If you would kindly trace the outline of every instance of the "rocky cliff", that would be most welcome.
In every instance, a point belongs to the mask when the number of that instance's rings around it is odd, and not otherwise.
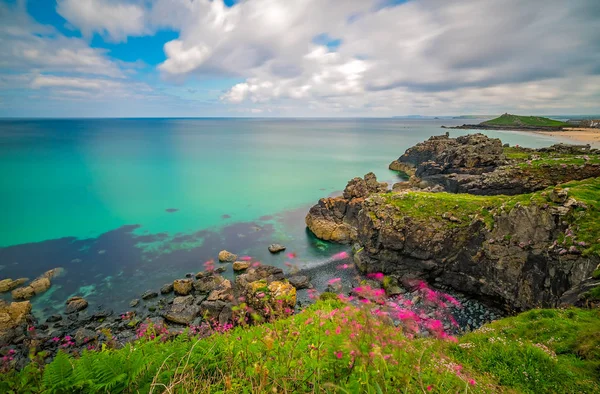
[[[479,135],[451,139],[446,136],[435,137],[408,150],[396,163],[414,170],[412,180],[389,192],[373,187],[364,189],[359,197],[345,193],[343,197],[323,199],[308,212],[306,224],[321,239],[345,243],[355,242],[355,263],[364,272],[381,272],[401,280],[418,277],[480,297],[514,310],[584,302],[583,292],[575,289],[586,280],[587,291],[599,281],[588,283],[593,271],[600,263],[600,178],[598,153],[586,147],[555,147],[544,150],[532,150],[503,147],[500,141]],[[549,188],[550,184],[585,178],[589,179]],[[372,186],[378,184],[372,174],[367,175]],[[454,194],[462,188],[473,193]],[[471,179],[463,183],[451,183],[457,179]],[[356,177],[351,183],[368,183]],[[533,190],[540,190],[531,194],[522,194]]]
[[[441,136],[436,136],[407,150],[401,157],[390,164],[389,169],[402,171],[412,176],[407,185],[395,185],[396,190],[407,186],[436,191],[446,191],[454,193],[466,193],[482,195],[496,195],[501,194],[512,195],[528,193],[573,180],[580,180],[600,176],[600,157],[596,149],[591,149],[589,145],[577,146],[560,144],[537,150],[503,146],[499,139],[493,139],[481,134],[475,134],[451,139],[448,134]]]

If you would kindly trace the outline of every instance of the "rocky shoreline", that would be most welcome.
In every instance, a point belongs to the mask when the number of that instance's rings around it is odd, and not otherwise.
[[[326,198],[311,208],[306,218],[307,227],[318,237],[329,241],[354,245],[354,262],[364,272],[381,272],[397,279],[418,278],[452,288],[510,311],[586,303],[586,291],[600,284],[592,275],[600,262],[597,248],[600,234],[594,227],[598,217],[597,193],[600,174],[600,152],[587,146],[558,145],[537,150],[503,146],[500,140],[476,134],[454,139],[446,135],[434,137],[409,149],[389,167],[410,175],[410,180],[393,185],[391,192],[371,174],[349,181],[342,197]],[[555,186],[573,181],[583,181],[570,187]]]

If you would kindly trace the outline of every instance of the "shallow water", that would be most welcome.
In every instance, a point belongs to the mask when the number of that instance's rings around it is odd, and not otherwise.
[[[444,134],[439,126],[463,124],[463,120],[352,119],[346,120],[213,119],[88,119],[84,120],[0,120],[0,192],[3,210],[0,226],[0,278],[35,277],[54,267],[65,267],[64,275],[55,279],[51,290],[33,300],[36,314],[43,316],[63,309],[66,298],[76,294],[87,296],[91,308],[102,306],[122,311],[133,298],[187,273],[200,271],[204,261],[215,257],[221,248],[256,257],[264,263],[285,266],[285,254],[273,256],[265,248],[272,242],[282,243],[299,256],[295,263],[305,267],[321,264],[343,247],[322,243],[305,230],[304,217],[309,207],[320,198],[342,189],[350,178],[372,171],[382,180],[396,181],[397,177],[386,166],[411,146],[433,135]],[[485,132],[508,143],[534,147],[546,146],[557,141],[549,137],[519,132]],[[468,134],[467,130],[450,130],[451,136]]]

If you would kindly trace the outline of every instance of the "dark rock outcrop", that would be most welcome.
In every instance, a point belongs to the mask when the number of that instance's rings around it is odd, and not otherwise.
[[[320,199],[318,204],[312,207],[305,219],[308,228],[320,239],[341,243],[350,243],[356,239],[356,217],[362,206],[364,199],[373,193],[383,192],[387,190],[388,185],[377,181],[376,176],[372,173],[368,173],[362,178],[354,178],[347,185],[341,197],[333,197]]]
[[[491,212],[494,224],[492,229],[486,222],[486,218],[475,214],[467,221],[442,215],[423,218],[411,217],[411,213],[374,196],[366,201],[358,217],[358,242],[361,246],[355,256],[356,265],[365,272],[382,272],[404,278],[419,278],[447,286],[501,305],[513,310],[522,310],[540,306],[559,306],[562,295],[587,278],[600,261],[597,255],[584,256],[574,250],[567,251],[555,242],[567,229],[565,218],[575,214],[574,208],[565,206],[524,205],[505,210],[498,208]]]

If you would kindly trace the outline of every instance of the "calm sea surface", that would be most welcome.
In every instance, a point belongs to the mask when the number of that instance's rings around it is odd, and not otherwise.
[[[321,197],[341,191],[349,179],[373,171],[380,180],[395,181],[400,179],[386,167],[409,147],[433,135],[443,134],[440,125],[461,125],[465,120],[348,119],[344,120],[193,119],[84,119],[78,120],[0,120],[0,198],[2,210],[0,224],[0,278],[36,277],[48,269],[62,267],[64,271],[49,291],[33,300],[36,314],[43,316],[63,309],[65,300],[74,294],[85,295],[93,308],[101,306],[123,312],[131,299],[187,273],[200,271],[204,261],[214,258],[220,249],[257,257],[263,262],[284,267],[286,255],[271,256],[266,249],[269,243],[280,242],[299,255],[294,263],[304,266],[320,264],[342,247],[318,241],[305,230],[304,219],[307,209]],[[558,140],[520,132],[485,132],[508,143],[532,147],[546,146]],[[451,136],[467,134],[465,130],[450,130]]]

